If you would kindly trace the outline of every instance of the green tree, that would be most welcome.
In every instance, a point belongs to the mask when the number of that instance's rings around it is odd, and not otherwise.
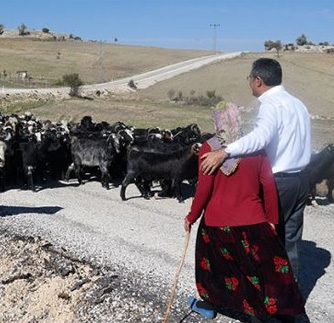
[[[307,45],[308,43],[307,38],[305,34],[303,34],[296,39],[296,44],[299,46]]]
[[[72,96],[79,96],[79,90],[81,85],[83,85],[83,83],[79,76],[79,74],[75,73],[71,73],[73,74],[69,74],[63,75],[63,84],[68,86],[70,87],[70,91],[69,95]]]
[[[267,41],[265,41],[264,45],[266,50],[270,50],[275,49],[277,53],[277,56],[279,56],[279,51],[281,51],[283,47],[281,42],[280,40],[274,41],[276,42],[269,40]]]

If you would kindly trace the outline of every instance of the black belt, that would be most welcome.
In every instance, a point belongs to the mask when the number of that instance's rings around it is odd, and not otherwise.
[[[274,174],[274,177],[282,178],[291,177],[296,177],[301,176],[306,174],[306,170],[301,170],[303,171],[295,172],[279,172]]]

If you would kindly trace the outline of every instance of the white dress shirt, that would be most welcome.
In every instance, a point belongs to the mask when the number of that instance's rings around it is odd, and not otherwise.
[[[282,85],[270,88],[258,98],[261,103],[254,130],[249,133],[238,140],[228,145],[225,150],[232,157],[256,152],[264,148],[271,162],[273,173],[284,172],[297,172],[303,170],[310,161],[311,153],[311,141],[310,118],[306,107],[301,101],[287,92]]]

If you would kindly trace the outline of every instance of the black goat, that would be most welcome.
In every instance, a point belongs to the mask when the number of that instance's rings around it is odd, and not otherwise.
[[[310,183],[309,185],[310,189],[311,201],[313,205],[317,205],[315,200],[316,190],[316,184],[318,184],[327,178],[331,182],[333,177],[333,173],[329,177],[330,171],[329,173],[330,168],[334,165],[334,144],[327,144],[321,151],[317,153],[312,154],[310,164],[306,167],[309,172]]]
[[[198,168],[198,154],[200,146],[199,142],[195,144],[177,151],[167,152],[163,152],[155,150],[147,150],[137,147],[131,148],[128,154],[127,163],[127,173],[122,183],[120,195],[122,200],[126,200],[125,194],[126,188],[129,184],[135,180],[135,183],[142,194],[146,194],[141,185],[141,181],[163,180],[166,179],[171,180],[171,187],[174,195],[181,203],[183,199],[181,192],[181,182],[186,179],[191,179],[197,176]]]
[[[1,191],[4,191],[5,189],[5,173],[4,169],[6,160],[6,155],[7,145],[1,138],[0,143],[0,187]]]
[[[332,193],[334,188],[334,161],[329,168],[327,172],[326,181],[328,191],[327,192],[327,198],[329,202],[334,202]]]
[[[201,135],[201,131],[199,126],[196,124],[191,124],[185,127],[178,127],[174,129],[172,129],[172,133],[174,142],[178,142],[185,145],[188,145],[199,141]]]
[[[101,174],[101,182],[102,186],[109,190],[109,168],[116,154],[119,153],[119,138],[116,134],[112,133],[106,138],[83,138],[73,137],[71,143],[71,151],[73,163],[69,167],[66,174],[66,179],[67,181],[73,168],[80,185],[82,181],[81,172],[82,166],[93,167],[99,167]]]
[[[38,151],[37,142],[34,136],[27,137],[29,138],[24,138],[20,141],[18,150],[20,154],[22,165],[23,175],[27,185],[27,188],[35,192],[35,185],[34,180],[36,169],[38,168],[40,159],[39,158]]]

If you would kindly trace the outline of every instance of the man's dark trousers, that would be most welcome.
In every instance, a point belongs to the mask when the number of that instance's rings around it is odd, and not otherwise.
[[[305,207],[309,192],[309,179],[307,171],[302,171],[297,173],[280,173],[274,174],[279,198],[280,216],[279,223],[276,228],[278,234],[284,245],[293,269],[294,276],[297,281],[299,277],[300,245],[302,237],[303,228],[304,212]]]

